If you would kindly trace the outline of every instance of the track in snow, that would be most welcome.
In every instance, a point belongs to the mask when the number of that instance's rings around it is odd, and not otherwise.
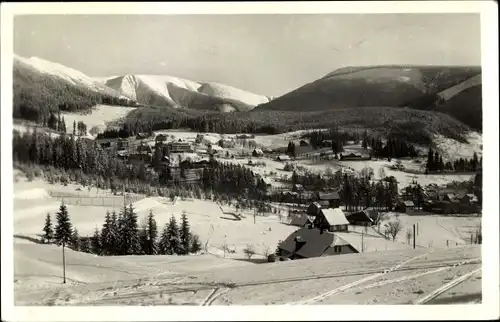
[[[290,305],[301,305],[314,303],[322,300],[333,295],[354,287],[363,283],[377,278],[397,270],[403,266],[413,261],[425,256],[429,255],[435,251],[433,249],[432,251],[413,257],[402,262],[386,270],[381,273],[377,273],[373,275],[367,277],[347,284],[324,293],[312,298],[306,300],[290,303]]]
[[[414,304],[425,304],[429,302],[448,290],[464,282],[468,279],[482,270],[482,268],[480,268],[473,271],[455,279],[446,284],[442,286],[430,293],[426,296],[416,301]]]

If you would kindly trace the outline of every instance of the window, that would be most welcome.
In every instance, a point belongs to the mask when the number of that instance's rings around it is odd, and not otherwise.
[[[341,246],[334,246],[334,252],[336,253],[340,253],[341,251]]]

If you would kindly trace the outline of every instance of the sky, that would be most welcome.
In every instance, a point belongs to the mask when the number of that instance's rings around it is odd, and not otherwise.
[[[14,20],[14,53],[26,57],[37,57],[59,63],[78,70],[90,76],[115,76],[129,74],[164,74],[202,82],[219,82],[262,95],[279,96],[321,77],[338,68],[349,66],[362,66],[388,64],[445,65],[480,65],[480,20],[478,14],[318,14],[311,15],[271,14],[249,15],[37,15],[17,16]]]

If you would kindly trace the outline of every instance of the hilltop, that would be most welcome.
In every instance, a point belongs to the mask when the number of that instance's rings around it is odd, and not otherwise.
[[[336,70],[319,79],[277,98],[270,102],[257,106],[258,111],[262,109],[285,111],[310,111],[333,110],[360,107],[405,107],[425,109],[434,102],[437,94],[464,82],[473,77],[477,79],[481,72],[481,67],[421,66],[372,66],[370,67],[347,67]],[[461,108],[466,111],[477,111],[476,105],[465,105]],[[472,127],[477,125],[462,116],[460,120]],[[455,113],[449,108],[442,108],[441,111],[455,117]],[[473,91],[467,95],[477,101],[478,91]],[[425,99],[424,103],[414,107],[413,102]],[[428,97],[433,97],[429,102]]]
[[[270,99],[265,96],[258,95],[227,85],[216,83],[201,83],[176,77],[165,75],[126,75],[105,80],[104,84],[109,87],[112,88],[122,95],[146,105],[192,108],[192,109],[213,110],[222,112],[241,111],[247,111],[253,109],[256,105],[268,102]]]

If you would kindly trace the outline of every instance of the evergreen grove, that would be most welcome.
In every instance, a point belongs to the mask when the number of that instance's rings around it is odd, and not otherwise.
[[[224,195],[228,197],[242,197],[254,199],[262,199],[266,193],[267,188],[261,177],[257,175],[244,166],[227,163],[222,163],[212,159],[204,170],[201,180],[193,184],[187,184],[180,182],[166,180],[164,171],[150,171],[144,164],[134,165],[129,164],[104,150],[94,141],[81,138],[74,135],[59,134],[56,138],[35,129],[32,133],[28,132],[21,134],[15,130],[13,136],[13,157],[15,166],[26,169],[41,167],[46,178],[51,183],[59,179],[63,184],[73,180],[85,186],[95,185],[100,189],[110,189],[114,191],[124,191],[150,195],[171,196],[191,196],[201,199],[203,193],[207,196],[220,198]],[[156,160],[168,152],[159,144],[154,151],[153,165],[156,165]]]
[[[76,228],[71,223],[66,204],[62,203],[56,215],[55,225],[53,225],[50,214],[46,215],[42,238],[42,243],[49,244],[65,245],[74,250],[103,256],[124,255],[185,255],[199,252],[201,248],[201,242],[198,236],[192,232],[185,212],[182,213],[180,226],[173,215],[160,234],[152,211],[139,227],[137,215],[132,205],[126,206],[117,214],[115,211],[106,213],[101,230],[96,229],[91,237],[81,237]]]

